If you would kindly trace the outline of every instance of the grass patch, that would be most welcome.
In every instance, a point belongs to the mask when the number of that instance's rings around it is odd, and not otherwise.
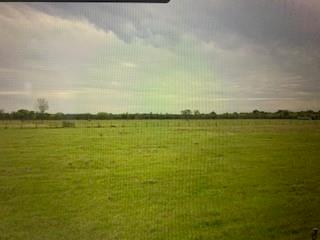
[[[320,163],[320,121],[279,120],[159,121],[122,121],[75,121],[75,127],[52,128],[58,124],[44,121],[38,128],[13,126],[6,122],[6,128],[0,128],[0,239],[156,239],[284,239],[309,239],[311,228],[319,226],[320,218]]]

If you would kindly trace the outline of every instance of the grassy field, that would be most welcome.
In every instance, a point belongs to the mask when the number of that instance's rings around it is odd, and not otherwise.
[[[209,121],[78,121],[75,128],[59,128],[58,122],[43,122],[35,129],[32,123],[0,122],[0,239],[46,240],[57,239],[126,239],[130,240],[171,239],[224,239],[229,240],[268,239],[311,239],[310,232],[312,228],[320,225],[320,122],[315,121],[279,120],[215,120]]]

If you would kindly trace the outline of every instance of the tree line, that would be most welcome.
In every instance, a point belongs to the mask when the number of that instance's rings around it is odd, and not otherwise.
[[[280,110],[276,112],[267,112],[255,110],[252,112],[238,113],[236,112],[232,113],[228,113],[216,114],[215,112],[207,113],[194,112],[185,110],[182,111],[181,114],[169,114],[147,113],[129,113],[115,114],[102,112],[95,114],[88,113],[76,114],[55,113],[55,114],[43,112],[34,111],[30,111],[25,109],[22,109],[8,113],[0,109],[0,120],[70,120],[114,120],[121,119],[125,120],[144,119],[177,119],[290,119],[313,120],[320,120],[320,111],[316,112],[311,110],[307,111],[294,112],[286,110]]]
[[[32,111],[25,109],[21,109],[11,112],[5,112],[4,110],[0,110],[0,120],[72,120],[113,120],[122,119],[126,120],[143,119],[290,119],[313,120],[320,120],[320,111],[317,112],[312,110],[295,112],[287,110],[279,110],[275,112],[268,112],[256,110],[249,112],[239,112],[217,114],[213,111],[209,113],[202,113],[198,110],[194,110],[186,109],[181,111],[180,114],[145,113],[128,113],[116,114],[104,112],[100,112],[95,114],[89,113],[80,113],[76,114],[66,113],[49,113],[45,112],[50,108],[47,100],[43,98],[38,98],[36,104],[37,111]]]

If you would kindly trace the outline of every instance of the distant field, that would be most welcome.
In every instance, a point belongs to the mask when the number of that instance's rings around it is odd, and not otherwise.
[[[81,239],[169,240],[176,239],[263,240],[276,239],[311,239],[310,232],[312,228],[320,225],[320,121],[279,120],[243,120],[155,121],[115,121],[77,121],[74,128],[61,128],[62,122],[54,121],[34,122],[0,121],[0,239],[24,240]]]

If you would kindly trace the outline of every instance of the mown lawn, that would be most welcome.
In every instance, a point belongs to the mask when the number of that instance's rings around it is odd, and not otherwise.
[[[107,121],[99,123],[99,129],[93,124],[86,128],[84,122],[78,122],[76,128],[10,128],[10,124],[0,129],[0,239],[46,240],[57,239],[126,239],[130,240],[151,239],[229,239],[255,239],[310,239],[311,228],[320,226],[320,122],[314,121],[281,120],[187,121],[142,121]]]

